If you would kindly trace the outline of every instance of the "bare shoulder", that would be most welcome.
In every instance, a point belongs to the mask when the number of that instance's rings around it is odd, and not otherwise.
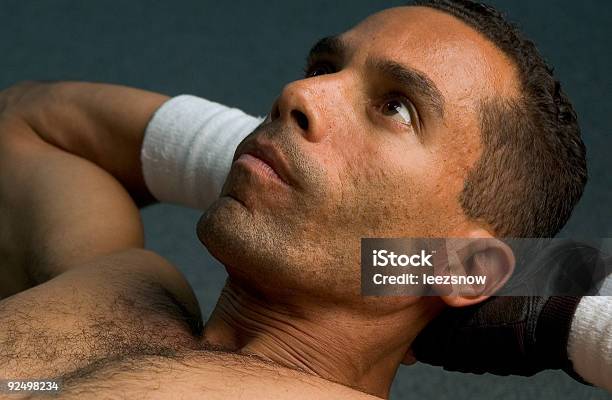
[[[265,399],[378,399],[362,392],[301,372],[277,366],[254,357],[207,350],[185,352],[169,356],[141,356],[124,359],[95,370],[81,372],[67,378],[63,383],[63,399],[96,398],[166,399],[170,398],[193,399],[225,399],[232,398]]]

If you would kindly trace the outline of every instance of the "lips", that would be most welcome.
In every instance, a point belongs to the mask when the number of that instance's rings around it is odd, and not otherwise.
[[[291,177],[288,171],[287,165],[281,153],[272,145],[261,141],[253,140],[253,141],[246,143],[244,148],[243,148],[238,156],[238,158],[244,155],[248,157],[253,157],[265,164],[276,177],[286,185],[290,185]]]

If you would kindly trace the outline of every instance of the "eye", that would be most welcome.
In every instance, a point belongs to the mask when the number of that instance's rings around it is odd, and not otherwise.
[[[335,69],[331,64],[327,63],[313,63],[315,64],[308,65],[305,69],[304,74],[305,78],[309,78],[327,74],[334,73]]]
[[[400,97],[396,97],[385,101],[382,105],[381,109],[381,113],[386,116],[389,116],[401,123],[408,126],[412,126],[411,108],[410,104],[408,100]]]

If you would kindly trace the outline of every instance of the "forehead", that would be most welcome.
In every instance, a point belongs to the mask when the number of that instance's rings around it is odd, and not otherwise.
[[[365,59],[369,57],[390,59],[420,71],[429,77],[441,91],[448,103],[458,106],[483,98],[498,95],[509,96],[516,91],[515,67],[504,53],[477,31],[460,20],[446,13],[427,7],[404,6],[385,10],[369,17],[354,28],[340,36],[348,45],[351,58]]]

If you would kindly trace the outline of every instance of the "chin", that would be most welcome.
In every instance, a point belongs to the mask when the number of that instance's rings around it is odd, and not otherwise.
[[[223,255],[235,252],[240,238],[238,234],[239,227],[244,226],[245,220],[249,217],[248,213],[243,204],[230,197],[222,196],[213,203],[200,218],[197,224],[197,234],[199,239],[214,257],[225,263]]]
[[[202,215],[197,225],[197,234],[199,239],[212,255],[224,265],[230,275],[242,275],[266,272],[262,269],[268,269],[276,264],[273,259],[276,254],[273,230],[263,221],[261,217],[253,214],[240,201],[228,196],[222,196]]]

